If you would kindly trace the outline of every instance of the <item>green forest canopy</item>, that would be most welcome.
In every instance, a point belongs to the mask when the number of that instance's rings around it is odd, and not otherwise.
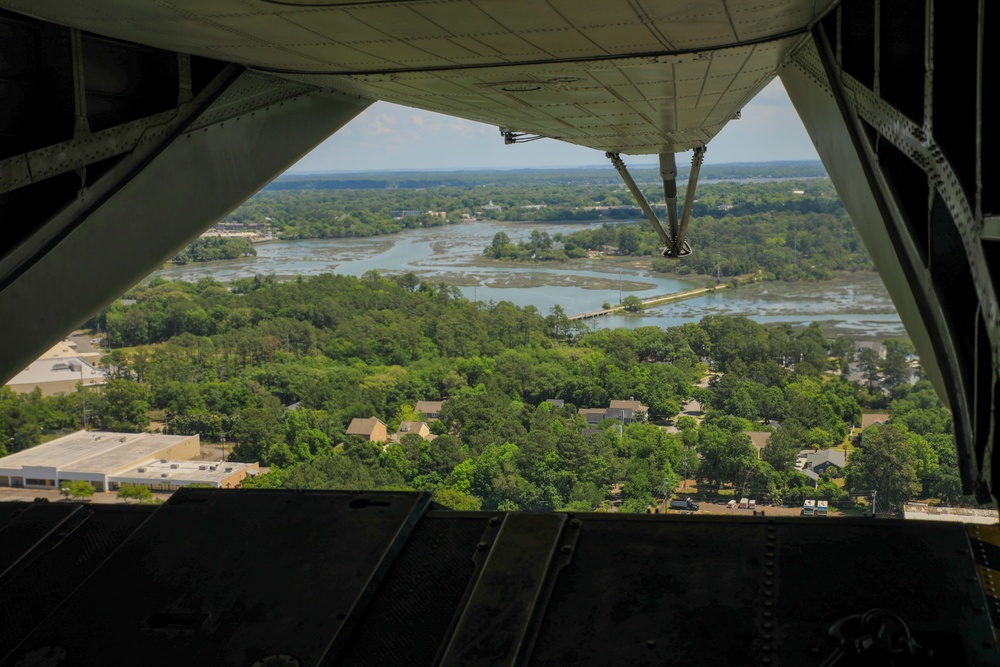
[[[849,382],[842,374],[855,354],[849,339],[829,340],[816,325],[799,331],[784,325],[766,327],[744,318],[711,316],[677,327],[587,331],[572,324],[558,308],[545,315],[507,303],[477,304],[460,297],[454,288],[370,273],[361,279],[330,275],[279,282],[269,277],[236,280],[229,287],[211,279],[180,283],[155,279],[127,294],[135,303],[116,302],[91,323],[105,329],[114,349],[104,360],[111,376],[102,392],[86,396],[91,427],[133,431],[147,428],[150,415],[168,419],[171,433],[199,433],[207,441],[232,441],[234,458],[269,465],[273,470],[251,484],[309,488],[410,488],[431,490],[454,506],[514,509],[594,509],[606,506],[609,490],[620,486],[623,511],[644,511],[659,490],[673,487],[684,467],[708,489],[731,488],[758,492],[761,500],[794,502],[804,496],[843,499],[849,492],[828,477],[813,491],[794,467],[794,458],[803,446],[829,447],[842,444],[864,408],[888,407],[894,428],[904,433],[909,467],[917,477],[915,495],[958,501],[960,492],[949,417],[926,382],[879,387],[891,374],[887,365],[872,388]],[[37,443],[43,431],[79,427],[80,394],[44,398],[38,394],[16,395],[7,388],[0,391],[0,442],[15,450]],[[400,420],[413,418],[416,401],[448,398],[434,429],[440,437],[429,443],[412,433],[385,448],[344,433],[352,418],[377,416],[394,432]],[[607,421],[590,430],[575,408],[607,406],[610,400],[631,396],[649,406],[653,421],[675,420],[680,432],[671,434],[654,424]],[[760,462],[744,431],[775,430]],[[677,414],[690,397],[707,404],[703,424]],[[867,482],[847,468],[848,489]],[[714,375],[708,388],[696,385],[709,371]],[[567,401],[563,408],[545,402],[552,397]]]

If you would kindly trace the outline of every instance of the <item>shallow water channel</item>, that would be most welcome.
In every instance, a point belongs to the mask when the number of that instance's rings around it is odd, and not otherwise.
[[[282,278],[331,272],[359,276],[372,269],[386,275],[411,271],[424,280],[456,285],[466,297],[486,302],[506,300],[521,306],[533,305],[545,315],[557,303],[569,314],[598,310],[605,301],[616,305],[621,297],[635,294],[643,299],[706,285],[707,277],[698,276],[684,282],[649,271],[649,259],[607,258],[566,262],[500,263],[484,258],[481,253],[498,231],[505,231],[514,242],[528,238],[532,230],[569,233],[588,227],[583,223],[501,223],[485,221],[406,231],[391,236],[274,242],[256,245],[257,257],[163,268],[154,274],[167,279],[194,280],[207,275],[224,282],[257,274],[274,274]],[[858,339],[906,336],[905,332],[880,278],[875,273],[844,274],[833,280],[819,283],[769,283],[726,290],[651,309],[642,315],[615,315],[585,320],[592,327],[673,326],[696,320],[707,314],[744,315],[762,323],[787,322],[800,326],[818,320],[829,335],[850,335]]]

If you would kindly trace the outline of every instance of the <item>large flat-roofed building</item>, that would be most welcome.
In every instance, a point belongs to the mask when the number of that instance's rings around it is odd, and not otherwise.
[[[104,371],[95,367],[79,357],[65,358],[47,358],[43,357],[33,362],[26,368],[12,378],[7,384],[14,391],[20,393],[28,393],[39,387],[43,396],[50,396],[61,393],[74,393],[81,382],[85,386],[101,385],[105,383],[106,377]]]
[[[258,464],[187,461],[200,454],[200,439],[198,435],[180,436],[145,433],[121,433],[80,431],[0,459],[0,486],[58,489],[60,482],[82,480],[90,482],[99,491],[114,491],[123,483],[143,484],[157,491],[165,491],[200,482],[218,488],[235,487],[248,474],[257,474]]]
[[[250,464],[233,462],[183,461],[157,460],[150,463],[135,467],[115,476],[111,482],[111,489],[115,490],[122,484],[130,484],[147,486],[155,491],[168,491],[185,486],[195,484],[207,485],[216,488],[236,488],[248,476],[253,477],[259,473],[259,463]]]
[[[103,370],[97,367],[103,353],[94,348],[85,337],[73,336],[57,343],[7,383],[17,393],[27,393],[39,388],[45,397],[61,393],[71,393],[77,390],[79,382],[87,386],[104,384],[106,378]]]
[[[39,359],[69,359],[78,358],[92,365],[96,365],[100,360],[103,355],[99,350],[93,347],[87,340],[74,336],[74,338],[68,338],[61,341],[52,346],[48,351],[39,356]]]

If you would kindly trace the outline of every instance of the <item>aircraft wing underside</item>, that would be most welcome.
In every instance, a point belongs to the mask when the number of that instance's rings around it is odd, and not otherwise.
[[[358,95],[439,112],[608,151],[638,154],[685,150],[708,142],[774,75],[831,2],[827,0],[784,0],[767,4],[713,0],[674,2],[613,0],[591,3],[568,0],[416,0],[400,2],[314,2],[307,0],[278,3],[216,0],[195,3],[23,2],[4,0],[0,7],[113,38],[234,63]]]

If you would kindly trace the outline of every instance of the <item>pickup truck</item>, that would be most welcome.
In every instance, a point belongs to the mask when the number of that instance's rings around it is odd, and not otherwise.
[[[670,509],[681,510],[697,511],[699,508],[698,504],[696,503],[689,497],[689,498],[670,501]]]

